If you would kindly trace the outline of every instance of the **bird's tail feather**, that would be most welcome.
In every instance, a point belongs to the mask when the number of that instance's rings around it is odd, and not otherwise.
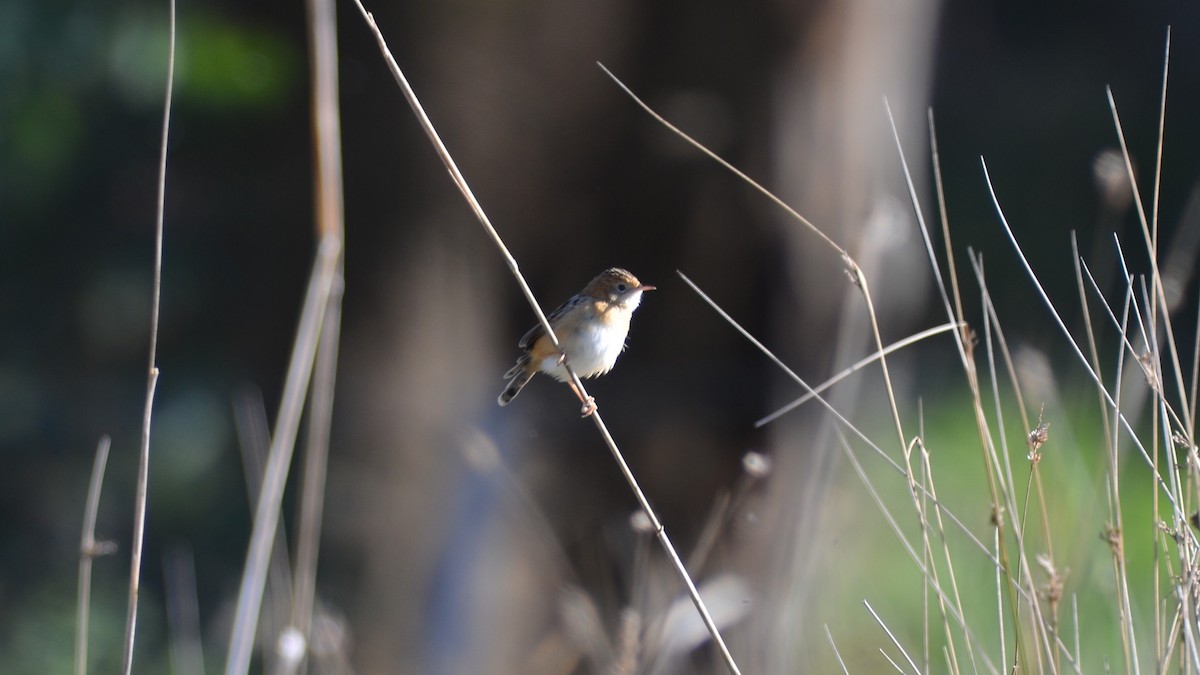
[[[511,377],[507,385],[498,398],[498,402],[500,406],[504,406],[517,396],[534,375],[534,371],[519,370],[514,373],[511,371],[505,375]]]

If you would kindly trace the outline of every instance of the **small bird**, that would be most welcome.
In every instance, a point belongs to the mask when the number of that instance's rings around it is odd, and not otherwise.
[[[618,268],[610,268],[599,274],[580,291],[547,317],[561,345],[562,353],[557,350],[540,323],[528,331],[517,344],[523,352],[514,366],[502,376],[509,382],[498,398],[499,405],[506,406],[539,371],[569,384],[583,405],[582,412],[584,417],[591,415],[596,409],[593,397],[584,397],[571,381],[564,364],[568,363],[580,378],[589,378],[606,373],[613,368],[618,356],[624,349],[632,315],[641,302],[643,292],[655,290],[655,286],[643,284],[628,271]]]

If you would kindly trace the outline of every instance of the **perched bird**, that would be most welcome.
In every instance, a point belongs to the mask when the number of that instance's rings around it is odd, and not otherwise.
[[[632,315],[641,302],[643,291],[655,290],[654,286],[643,284],[627,270],[611,267],[595,277],[580,291],[547,317],[560,343],[563,353],[559,353],[540,323],[528,331],[517,344],[523,352],[515,364],[502,376],[509,382],[498,398],[499,405],[506,406],[539,371],[569,384],[583,404],[583,416],[587,416],[595,412],[595,404],[591,397],[584,397],[571,381],[564,365],[564,359],[581,379],[603,374],[611,370],[624,347]]]

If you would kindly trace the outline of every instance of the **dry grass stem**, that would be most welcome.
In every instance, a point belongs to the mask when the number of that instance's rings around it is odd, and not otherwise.
[[[423,129],[465,199],[504,259],[547,335],[558,350],[563,353],[559,341],[512,255],[476,198],[441,139],[412,88],[394,58],[378,25],[359,0],[355,0],[357,6],[376,39],[384,59]],[[689,596],[728,669],[733,673],[740,675],[740,671],[706,605],[662,525],[598,412],[593,412],[590,417],[604,440],[627,483],[649,519],[661,545],[688,591]],[[571,366],[568,359],[564,363],[571,382],[583,398],[591,400],[582,382]]]
[[[242,458],[248,502],[253,509],[260,492],[271,442],[267,417],[260,391],[247,389],[238,395],[234,408],[239,450]],[[264,604],[269,608],[265,617],[259,619],[260,630],[255,631],[264,636],[281,636],[291,611],[291,589],[293,588],[286,531],[280,523],[273,541],[264,594]],[[265,652],[265,672],[275,672],[286,664],[288,657],[276,649]]]
[[[912,659],[899,641],[881,618],[867,600],[862,600],[863,604],[867,609],[878,624],[884,631],[893,644],[900,652],[904,657],[914,673],[918,675],[923,672],[916,664],[914,660]]]
[[[924,330],[893,343],[889,345],[881,351],[877,351],[846,368],[831,377],[824,382],[812,388],[812,391],[801,396],[754,423],[755,428],[760,428],[776,420],[807,402],[846,378],[884,357],[942,333],[964,327],[967,324],[947,323]]]
[[[111,443],[109,436],[102,436],[98,443],[87,495],[81,534],[77,600],[77,617],[75,647],[75,675],[86,675],[87,669],[92,567],[93,560],[97,557],[115,552],[115,544],[111,542],[97,542],[95,538],[95,529],[103,480]]]
[[[333,401],[341,320],[340,283],[329,303],[317,353],[310,405],[308,434],[302,478],[292,590],[290,628],[298,632],[306,647],[311,640],[312,623],[316,596],[316,575],[321,531],[332,417]]]
[[[160,145],[156,207],[155,236],[149,344],[147,390],[142,425],[135,500],[133,534],[131,545],[131,565],[122,672],[128,675],[132,672],[136,629],[142,555],[144,543],[150,447],[150,428],[155,394],[159,373],[156,363],[161,289],[167,154],[174,80],[176,25],[176,10],[174,0],[169,0],[169,37],[167,78],[165,90]]]
[[[849,675],[849,671],[838,649],[827,624],[823,626],[828,641],[833,652],[844,675]]]
[[[603,64],[598,62],[597,64],[606,75],[641,108],[655,120],[693,147],[734,174],[784,211],[835,250],[837,254],[849,263],[850,259],[849,253],[821,230],[769,190],[664,118],[635,94]]]
[[[622,82],[602,64],[598,63],[599,67],[640,107],[663,126],[734,174],[778,206],[833,248],[842,260],[852,283],[859,288],[866,306],[866,314],[876,348],[880,355],[879,362],[893,423],[897,434],[898,447],[903,449],[907,442],[900,416],[875,310],[867,279],[861,268],[846,250],[794,209],[780,199],[770,191],[699,142],[669,122],[638,97]]]
[[[255,517],[232,630],[226,668],[226,675],[241,675],[248,672],[273,543],[278,529],[282,498],[293,455],[302,411],[311,376],[320,335],[340,267],[341,243],[336,237],[326,236],[321,240],[311,275],[286,376],[261,490],[255,504]]]

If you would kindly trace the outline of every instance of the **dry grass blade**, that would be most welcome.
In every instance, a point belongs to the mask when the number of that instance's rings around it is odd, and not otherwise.
[[[847,251],[798,212],[766,188],[664,118],[636,95],[618,78],[600,62],[596,63],[606,75],[640,107],[653,118],[693,147],[736,175],[815,234],[844,258],[850,259]]]
[[[863,604],[868,610],[872,616],[887,635],[894,645],[902,654],[911,668],[913,673],[919,674],[923,671],[917,666],[915,662],[909,655],[902,645],[885,623],[879,616],[867,600],[863,600]]]
[[[910,200],[934,278],[947,315],[955,324],[966,327],[958,294],[957,279],[954,280],[954,296],[957,313],[951,308],[950,299],[933,247],[932,241],[917,194],[916,189],[889,103],[885,97],[884,103],[885,109],[899,157]],[[948,227],[945,222],[944,196],[939,189],[939,201],[942,211],[944,230],[946,234],[948,258],[953,272],[953,256],[949,246]],[[964,352],[961,333],[955,335],[960,354]],[[931,139],[932,137],[932,113],[930,113]],[[934,157],[936,163],[936,145],[934,145]],[[938,183],[940,187],[940,172]]]
[[[811,391],[785,405],[774,412],[758,420],[754,424],[755,428],[760,428],[776,420],[807,402],[852,374],[879,360],[885,356],[889,355],[936,335],[963,327],[967,324],[948,323],[930,328],[893,343],[889,345],[881,351],[877,351],[841,371],[819,385],[813,387]]]
[[[843,659],[838,649],[827,624],[825,624],[824,628],[828,641],[841,668],[844,675],[849,675],[849,672]]]
[[[883,658],[888,662],[897,673],[901,673],[903,675],[904,671],[896,661],[890,656],[881,648],[878,651]]]
[[[270,552],[278,527],[283,493],[290,467],[305,397],[313,367],[318,341],[340,264],[341,252],[340,242],[335,237],[324,237],[315,260],[286,377],[263,481],[256,504],[253,528],[238,599],[226,667],[226,675],[242,675],[248,671],[270,559]]]
[[[965,321],[960,289],[949,224],[948,212],[933,112],[931,108],[927,112],[930,143],[930,149],[939,209],[939,217],[941,224],[947,262],[947,275],[950,279],[955,308],[954,316],[960,323]],[[909,194],[916,195],[915,190]]]
[[[110,542],[96,542],[95,537],[95,528],[98,512],[100,495],[111,442],[109,436],[103,436],[98,443],[86,501],[80,544],[80,555],[78,585],[76,638],[75,647],[75,675],[85,675],[87,667],[92,562],[97,557],[113,552],[115,546]]]
[[[964,367],[970,372],[972,361],[965,343],[969,338],[969,326],[965,320],[952,240],[933,113],[932,109],[927,109],[927,119],[931,160],[937,196],[938,212],[944,244],[944,249],[953,305],[952,309],[943,278],[912,175],[889,104],[885,98],[885,107],[901,163],[911,204],[914,210],[930,264],[949,320],[956,323],[960,330],[955,333],[955,343]],[[941,541],[957,612],[963,615],[963,607],[953,560],[948,543],[940,509],[935,509],[936,522]],[[960,670],[944,602],[939,597],[939,605],[943,618],[943,625],[946,635],[946,646],[943,650],[950,671],[956,673]],[[933,472],[928,450],[922,441],[921,445],[923,474],[928,481],[927,491],[937,500],[933,479]],[[965,640],[968,656],[974,671],[978,670],[973,641]],[[923,497],[918,511],[923,515],[928,512]],[[926,533],[929,527],[927,519],[922,517],[922,525]],[[972,387],[973,395],[979,391]],[[969,375],[968,380],[973,382],[974,378]],[[936,567],[930,567],[936,574]]]
[[[243,466],[248,502],[253,510],[260,492],[271,443],[268,419],[261,393],[247,388],[238,398],[234,405],[235,423]],[[264,636],[276,636],[283,632],[291,612],[291,591],[293,587],[287,538],[285,528],[279,525],[272,543],[263,603],[268,609],[258,620],[259,628],[257,632]],[[278,648],[281,643],[277,638],[274,649],[267,654],[264,671],[276,672],[290,657]]]
[[[376,40],[387,65],[422,127],[450,174],[454,182],[504,259],[546,334],[561,354],[562,350],[559,341],[512,255],[476,198],[429,118],[411,86],[396,62],[373,16],[365,9],[360,0],[354,0]],[[689,596],[728,669],[732,672],[740,675],[740,671],[708,609],[667,534],[606,426],[598,410],[590,415],[625,479],[642,509],[646,514],[661,545],[688,591]],[[583,383],[566,359],[564,365],[571,382],[583,398],[590,400]]]
[[[309,425],[301,489],[291,609],[290,625],[303,639],[306,646],[310,641],[316,592],[316,573],[322,522],[327,465],[331,430],[334,388],[341,319],[340,293],[335,293],[329,302],[317,353],[310,406]]]
[[[150,328],[147,390],[142,425],[136,489],[133,534],[131,545],[131,564],[129,594],[125,632],[123,662],[123,674],[128,675],[132,672],[142,556],[144,540],[148,483],[150,432],[154,399],[159,373],[156,363],[161,289],[167,154],[174,78],[176,28],[175,0],[169,0],[169,32],[168,65],[161,133],[156,208],[155,239]]]

